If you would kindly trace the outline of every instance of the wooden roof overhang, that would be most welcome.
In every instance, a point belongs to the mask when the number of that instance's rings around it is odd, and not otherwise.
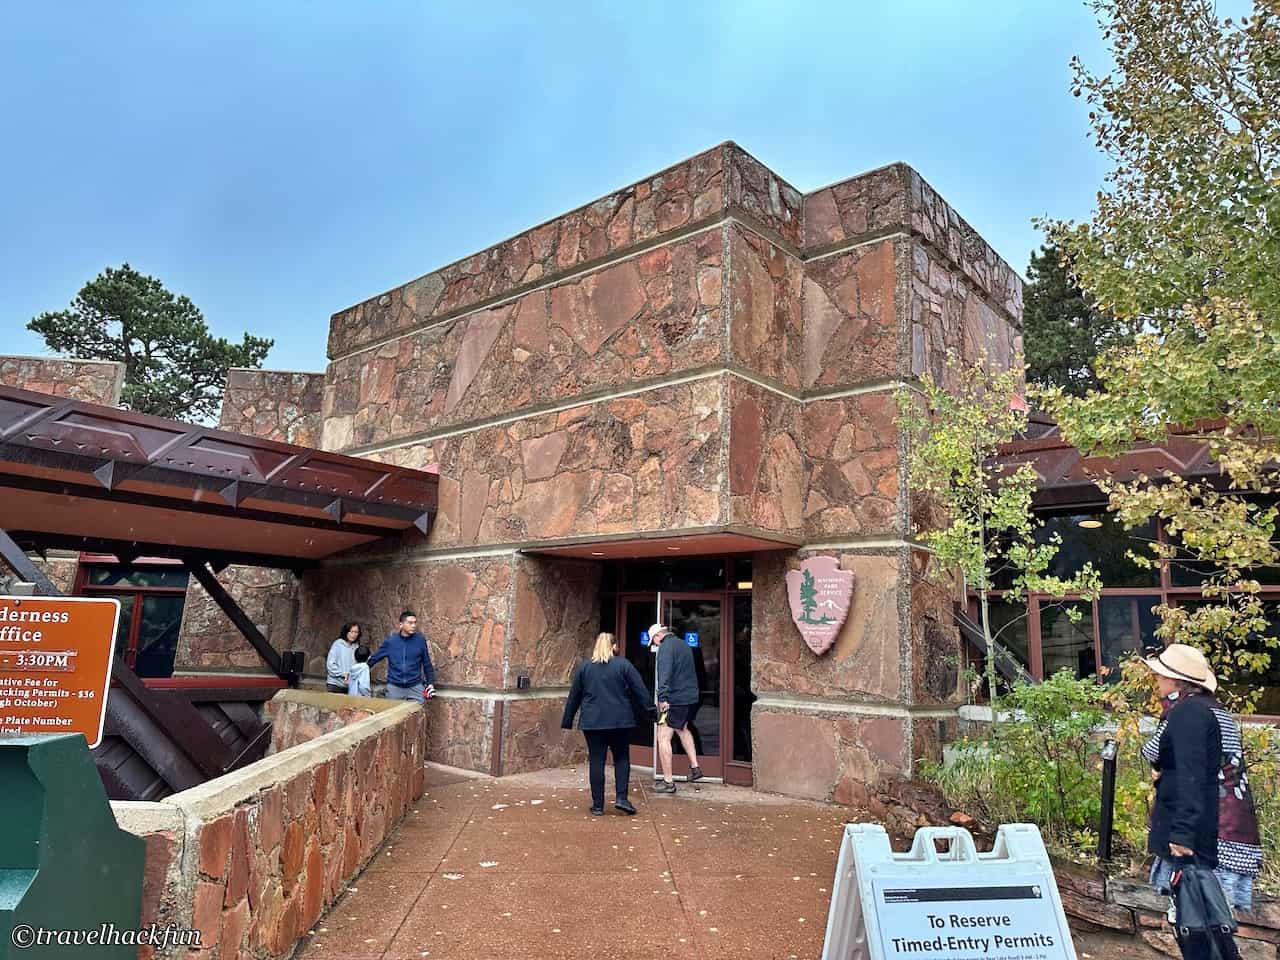
[[[413,530],[425,536],[437,510],[437,478],[435,474],[14,388],[0,385],[0,528],[26,547],[91,550],[125,556],[169,556],[217,566],[232,563],[299,569],[346,550]]]
[[[997,461],[1001,467],[1012,470],[1029,463],[1037,474],[1037,485],[1032,504],[1039,509],[1054,511],[1105,506],[1106,498],[1096,484],[1095,478],[1105,474],[1123,482],[1141,476],[1157,479],[1172,475],[1209,481],[1214,486],[1225,488],[1230,484],[1210,454],[1210,445],[1202,433],[1172,431],[1163,441],[1141,441],[1133,444],[1115,457],[1084,456],[1061,436],[1056,425],[1046,420],[1033,421],[1029,435],[1002,446]]]

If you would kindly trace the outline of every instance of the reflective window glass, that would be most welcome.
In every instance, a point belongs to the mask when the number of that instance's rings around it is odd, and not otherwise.
[[[1046,678],[1065,668],[1080,679],[1096,674],[1097,667],[1094,649],[1093,624],[1093,607],[1091,603],[1075,601],[1065,602],[1040,602],[1040,627],[1044,674]],[[1076,622],[1069,620],[1067,609],[1078,610],[1082,617]]]

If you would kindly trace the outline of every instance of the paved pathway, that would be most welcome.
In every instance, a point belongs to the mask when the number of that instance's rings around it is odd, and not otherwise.
[[[525,960],[532,958],[742,958],[819,959],[838,844],[847,813],[824,805],[769,799],[744,789],[709,785],[696,793],[683,785],[677,797],[653,796],[637,776],[631,791],[640,815],[628,818],[609,807],[606,817],[590,818],[583,772],[555,771],[523,777],[442,782],[438,773],[413,812],[296,953],[300,960]]]
[[[493,780],[430,767],[427,792],[397,831],[296,952],[298,960],[561,960],[568,958],[671,960],[819,960],[839,840],[852,810],[773,797],[738,788],[709,785],[696,792],[682,785],[676,798],[651,795],[643,778],[634,778],[631,794],[641,812],[631,819],[611,810],[602,818],[590,818],[583,770],[562,770]],[[1112,960],[1155,960],[1159,955],[1127,937],[1098,932],[1075,937],[1080,957]]]

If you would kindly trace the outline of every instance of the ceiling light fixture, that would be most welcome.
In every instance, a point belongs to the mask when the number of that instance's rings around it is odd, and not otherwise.
[[[590,556],[596,557],[600,557],[605,556],[603,552],[596,551],[592,551]]]
[[[1079,521],[1077,526],[1087,529],[1097,529],[1102,527],[1104,523],[1100,520],[1095,518],[1087,518]]]
[[[737,589],[742,590],[751,590],[753,585],[751,581],[739,581],[737,584]]]
[[[677,546],[669,546],[665,548],[669,551],[678,552],[681,548]]]

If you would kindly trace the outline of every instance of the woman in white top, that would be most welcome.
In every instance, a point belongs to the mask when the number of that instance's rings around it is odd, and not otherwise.
[[[348,690],[349,675],[355,660],[355,651],[360,642],[362,631],[359,623],[344,623],[339,636],[330,647],[326,662],[326,691],[346,694]]]

